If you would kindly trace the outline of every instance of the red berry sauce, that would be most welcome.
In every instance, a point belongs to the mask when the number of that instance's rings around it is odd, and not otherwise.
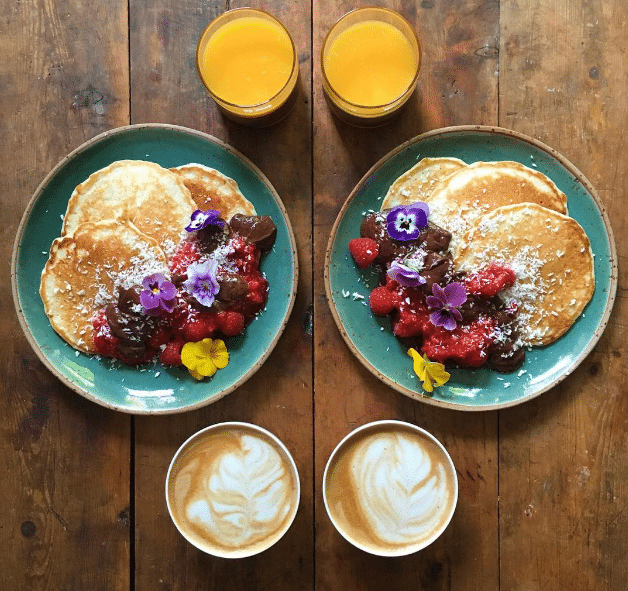
[[[164,312],[158,317],[145,315],[139,304],[139,295],[143,288],[139,285],[120,291],[117,303],[109,305],[93,318],[94,344],[98,353],[104,356],[116,358],[128,365],[138,365],[160,358],[165,366],[180,363],[180,350],[186,342],[196,342],[206,338],[221,338],[237,336],[266,307],[269,285],[259,268],[262,253],[273,246],[277,228],[268,216],[236,216],[222,228],[214,225],[192,233],[182,240],[169,261],[170,279],[177,289],[176,304],[172,312]],[[192,263],[201,262],[211,256],[219,260],[217,278],[220,288],[211,307],[202,306],[184,287],[188,268]]]

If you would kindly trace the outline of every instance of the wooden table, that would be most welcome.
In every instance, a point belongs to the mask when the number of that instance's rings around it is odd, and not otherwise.
[[[203,89],[194,69],[195,42],[206,23],[219,13],[244,2],[78,0],[71,2],[5,0],[0,9],[1,248],[6,280],[1,283],[0,380],[3,401],[0,422],[0,589],[8,590],[100,591],[392,589],[537,591],[560,590],[625,590],[628,586],[628,371],[626,290],[628,153],[623,136],[628,115],[625,7],[622,0],[434,0],[385,2],[411,20],[423,41],[425,56],[416,94],[398,119],[377,130],[359,130],[340,123],[329,113],[322,94],[318,55],[324,34],[339,16],[362,2],[311,0],[250,2],[279,16],[288,25],[298,47],[301,75],[299,103],[286,120],[270,129],[250,130],[224,121]],[[287,329],[268,361],[244,386],[214,404],[194,412],[158,417],[132,416],[107,410],[73,393],[47,371],[26,342],[15,315],[8,276],[13,241],[21,215],[38,183],[65,154],[106,129],[141,122],[172,123],[208,132],[237,148],[263,171],[283,198],[297,237],[300,271],[297,301]],[[399,144],[427,130],[457,124],[498,125],[520,131],[551,145],[575,164],[597,188],[613,223],[620,264],[618,296],[609,326],[593,352],[567,380],[536,399],[507,410],[472,413],[442,409],[407,398],[376,380],[351,354],[335,326],[324,294],[323,259],[332,224],[351,189],[377,160]],[[384,417],[410,421],[434,433],[448,449],[458,469],[460,497],[455,517],[444,535],[428,549],[405,559],[378,559],[351,547],[334,530],[323,508],[320,485],[325,463],[334,445],[356,426]],[[178,446],[197,429],[224,420],[250,421],[274,431],[294,454],[301,476],[302,498],[296,521],[282,541],[262,555],[237,561],[209,558],[178,535],[167,514],[163,491],[167,465]]]

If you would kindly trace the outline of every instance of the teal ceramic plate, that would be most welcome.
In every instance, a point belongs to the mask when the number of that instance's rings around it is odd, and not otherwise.
[[[271,184],[253,164],[229,146],[204,133],[170,125],[151,124],[124,127],[109,131],[87,142],[62,160],[39,186],[25,212],[16,237],[12,263],[12,279],[15,304],[24,332],[40,359],[55,375],[76,392],[106,407],[135,414],[160,414],[180,412],[200,407],[215,401],[239,386],[259,368],[271,352],[283,331],[294,302],[297,278],[297,260],[294,236],[284,206]],[[278,229],[275,246],[263,258],[261,268],[270,284],[268,303],[264,311],[247,327],[244,336],[227,340],[231,362],[210,380],[197,382],[185,370],[164,368],[158,365],[142,370],[79,353],[66,344],[51,328],[39,297],[40,276],[52,242],[60,233],[63,218],[72,189],[95,171],[120,159],[139,159],[152,161],[168,168],[192,162],[201,163],[219,170],[236,181],[244,195],[253,203],[259,215],[270,214]]]
[[[332,312],[343,337],[356,356],[367,368],[388,385],[409,396],[435,405],[464,410],[484,410],[508,407],[530,399],[551,388],[573,371],[592,349],[606,326],[614,301],[617,284],[617,259],[610,223],[600,200],[592,186],[576,168],[554,150],[533,139],[505,129],[473,126],[447,128],[430,132],[407,142],[378,162],[358,184],[346,201],[332,231],[326,257],[325,279],[327,294]],[[380,209],[383,197],[392,182],[424,157],[447,157],[458,157],[469,164],[476,161],[511,160],[535,168],[550,177],[567,196],[569,215],[580,223],[590,239],[595,259],[596,286],[594,296],[582,314],[566,334],[551,345],[529,351],[522,369],[507,375],[485,370],[453,370],[450,381],[430,394],[425,393],[412,369],[411,359],[392,334],[389,319],[374,317],[367,306],[368,294],[378,283],[376,274],[358,269],[348,252],[348,240],[359,236],[360,223],[365,212]]]

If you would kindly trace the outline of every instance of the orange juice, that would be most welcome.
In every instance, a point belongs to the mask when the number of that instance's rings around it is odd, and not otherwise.
[[[418,57],[404,34],[394,26],[383,21],[368,20],[353,24],[340,33],[331,42],[324,58],[325,73],[332,88],[343,99],[357,105],[366,106],[385,105],[401,96],[408,88],[413,81],[418,68]]]
[[[230,21],[223,25],[212,34],[199,58],[198,64],[200,73],[207,87],[216,97],[230,104],[243,107],[259,105],[271,100],[284,88],[290,79],[295,65],[295,52],[289,35],[280,25],[272,21],[255,16],[247,16]]]

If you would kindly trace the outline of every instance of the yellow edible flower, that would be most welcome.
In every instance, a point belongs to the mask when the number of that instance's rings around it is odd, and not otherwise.
[[[428,392],[433,392],[434,387],[433,382],[438,386],[445,384],[449,380],[450,375],[445,369],[444,365],[440,363],[430,361],[426,355],[421,356],[415,349],[412,348],[406,353],[413,358],[413,367],[414,371],[422,382],[423,389]]]
[[[186,366],[193,377],[200,380],[204,378],[213,376],[217,370],[226,367],[229,361],[229,355],[224,341],[217,339],[206,338],[198,342],[189,342],[184,345],[181,351],[181,357],[182,363]]]

